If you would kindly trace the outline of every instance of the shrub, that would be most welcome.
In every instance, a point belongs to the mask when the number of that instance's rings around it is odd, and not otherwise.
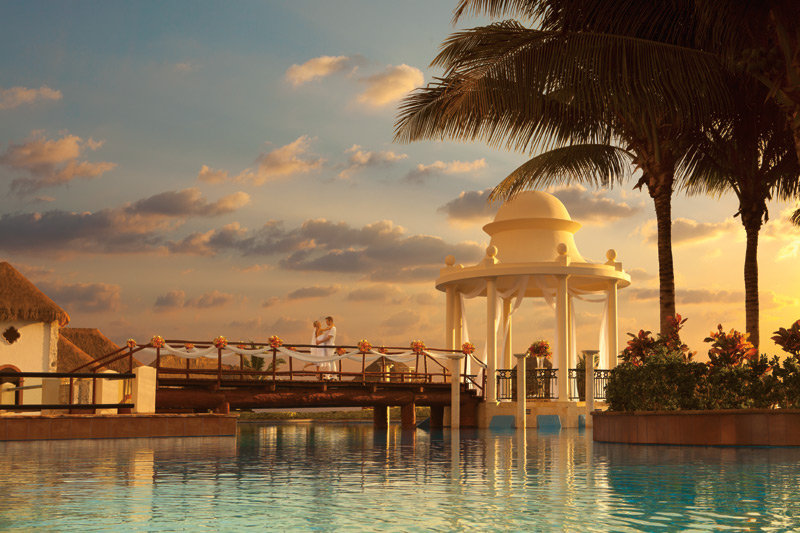
[[[781,328],[773,339],[791,355],[781,362],[776,355],[771,360],[765,355],[758,355],[756,349],[747,340],[747,335],[732,329],[726,333],[721,325],[705,340],[710,343],[708,364],[691,362],[692,354],[680,340],[678,333],[685,320],[677,316],[670,335],[653,338],[651,332],[642,330],[637,335],[629,334],[631,338],[621,356],[623,362],[611,372],[607,390],[609,409],[617,411],[695,409],[727,409],[785,407],[800,408],[800,359],[797,354],[800,350],[800,321],[794,323],[789,329]]]

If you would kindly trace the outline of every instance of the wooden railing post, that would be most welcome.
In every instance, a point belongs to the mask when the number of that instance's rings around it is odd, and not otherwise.
[[[222,369],[222,347],[218,348],[218,359],[217,380],[217,387],[219,388],[221,387]]]
[[[129,346],[129,352],[128,363],[129,361],[128,369],[128,373],[132,373],[133,369],[133,348]]]
[[[272,351],[272,376],[273,384],[276,380],[276,376],[277,358],[277,348],[273,346]]]
[[[289,375],[290,381],[293,381],[293,357],[290,356],[289,359],[288,363],[289,367]]]
[[[366,365],[365,363],[366,355],[365,353],[362,353],[362,384],[366,384],[366,375],[365,371]]]

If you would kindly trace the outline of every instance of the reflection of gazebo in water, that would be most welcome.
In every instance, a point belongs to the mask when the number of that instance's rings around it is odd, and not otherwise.
[[[614,250],[608,250],[606,263],[589,263],[581,256],[574,241],[574,235],[581,225],[572,220],[563,204],[552,195],[538,191],[525,191],[501,206],[494,220],[482,229],[492,237],[484,259],[474,266],[456,265],[454,256],[448,256],[435,286],[446,294],[446,347],[457,350],[466,339],[465,298],[486,297],[486,395],[487,405],[497,401],[496,369],[513,367],[511,345],[511,317],[525,298],[544,298],[554,310],[556,331],[553,364],[557,372],[557,396],[560,401],[568,400],[568,369],[576,366],[573,306],[574,299],[606,303],[600,327],[600,367],[610,368],[615,366],[618,345],[617,320],[617,289],[630,285],[630,276],[623,271]],[[526,337],[534,337],[536,333],[526,331]]]

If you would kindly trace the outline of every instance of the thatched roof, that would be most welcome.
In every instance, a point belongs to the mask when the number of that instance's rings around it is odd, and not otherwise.
[[[7,262],[0,262],[0,320],[8,321],[17,320],[23,321],[46,322],[58,321],[59,325],[64,326],[68,324],[70,319],[67,313],[48,297],[12,266]]]
[[[61,328],[59,333],[88,355],[93,360],[97,360],[110,353],[120,349],[118,345],[106,337],[96,328]],[[108,364],[103,366],[118,372],[127,372],[129,368],[127,357]],[[134,359],[133,368],[141,366],[140,362]]]
[[[61,334],[60,333],[57,348],[57,372],[69,372],[85,364],[93,362],[93,358],[82,350]]]
[[[391,375],[392,374],[406,373],[410,371],[410,367],[404,363],[391,360],[381,356],[365,368],[365,373],[376,373],[384,371],[384,370]],[[369,381],[377,381],[379,376],[371,375],[373,376],[367,375],[366,380]],[[390,377],[390,381],[395,381],[395,378]]]

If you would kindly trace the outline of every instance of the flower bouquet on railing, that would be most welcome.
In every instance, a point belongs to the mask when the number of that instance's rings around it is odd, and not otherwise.
[[[412,341],[410,346],[413,353],[417,355],[422,355],[426,349],[425,343],[421,339]]]
[[[137,347],[137,344],[135,340],[131,338],[129,338],[126,343],[128,348],[133,349]]]
[[[275,349],[279,348],[283,345],[283,341],[276,335],[274,335],[269,337],[268,341],[271,348]]]
[[[468,341],[464,343],[463,343],[461,347],[461,351],[467,356],[473,355],[475,352],[475,345]]]
[[[190,351],[194,350],[195,347],[193,343],[186,343],[185,342],[184,347],[187,352]]]
[[[551,358],[552,354],[550,346],[548,342],[544,340],[539,340],[532,343],[529,347],[526,353],[528,357],[537,357]]]
[[[372,346],[370,342],[365,339],[360,339],[357,344],[357,347],[360,353],[364,354],[368,353],[372,350]]]
[[[227,345],[227,339],[223,336],[217,336],[212,341],[214,346],[218,349],[222,349],[226,347]]]
[[[345,355],[347,352],[345,348],[343,347],[339,347],[335,349],[335,354],[339,356]]]
[[[160,335],[156,335],[151,338],[150,343],[154,348],[163,348],[165,345],[165,340]]]

